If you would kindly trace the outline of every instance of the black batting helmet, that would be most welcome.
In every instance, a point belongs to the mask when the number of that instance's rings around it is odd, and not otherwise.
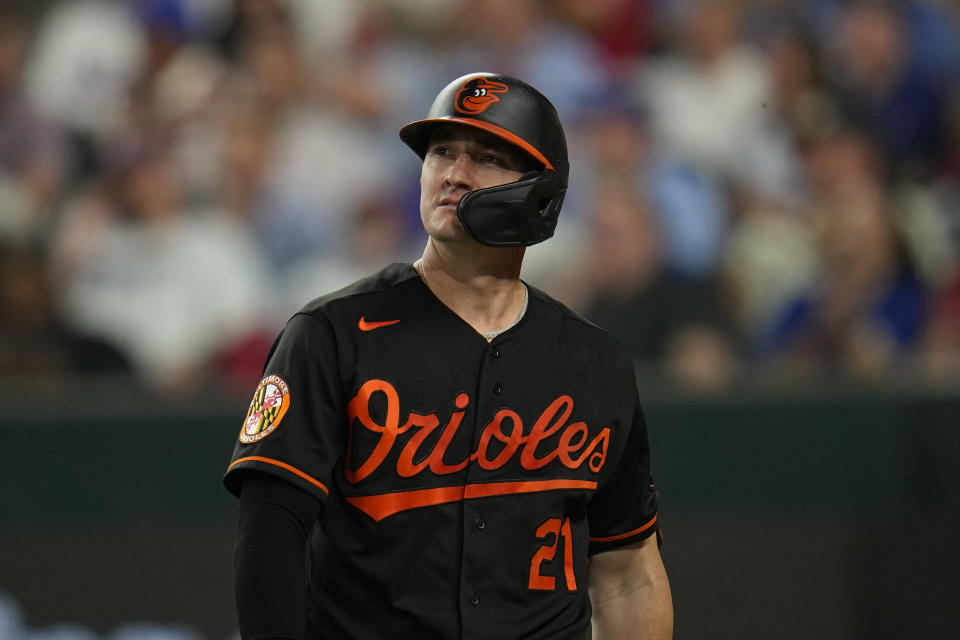
[[[542,167],[538,170],[527,173],[516,182],[469,192],[459,200],[457,214],[468,233],[480,243],[493,247],[527,246],[544,241],[553,235],[567,186],[569,168],[565,136],[555,108],[546,97],[530,85],[510,76],[488,73],[476,73],[463,76],[448,84],[437,96],[425,119],[410,123],[399,131],[400,138],[423,159],[434,128],[443,123],[456,123],[484,130],[523,150]]]

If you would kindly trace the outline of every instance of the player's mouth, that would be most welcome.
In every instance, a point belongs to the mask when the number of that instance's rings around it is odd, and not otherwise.
[[[460,197],[445,197],[438,202],[438,206],[443,207],[451,207],[456,208],[458,204]]]

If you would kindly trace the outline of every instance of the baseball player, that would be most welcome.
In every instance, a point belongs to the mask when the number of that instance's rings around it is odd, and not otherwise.
[[[393,264],[368,278],[310,302],[291,318],[273,346],[243,424],[224,483],[241,501],[235,553],[236,595],[241,636],[246,639],[289,638],[517,639],[670,638],[673,606],[659,550],[658,500],[651,475],[647,435],[632,362],[613,338],[519,278],[525,247],[553,236],[568,180],[566,140],[554,107],[538,90],[512,77],[479,72],[456,79],[438,94],[426,118],[403,127],[399,137],[422,158],[420,217],[429,236],[422,257],[414,264]]]

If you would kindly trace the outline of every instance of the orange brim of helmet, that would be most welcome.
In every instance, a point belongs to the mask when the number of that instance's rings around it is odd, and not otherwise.
[[[449,123],[457,123],[486,131],[523,150],[543,165],[547,170],[555,170],[554,166],[538,149],[522,138],[499,126],[482,120],[458,117],[441,117],[420,120],[412,122],[404,126],[399,132],[400,138],[422,158],[425,156],[430,136],[434,128],[440,124]]]

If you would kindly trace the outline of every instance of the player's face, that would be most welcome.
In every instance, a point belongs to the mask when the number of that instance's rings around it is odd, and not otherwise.
[[[438,126],[431,137],[422,167],[421,182],[421,219],[428,234],[436,239],[456,240],[469,238],[456,215],[457,205],[461,197],[469,191],[505,184],[518,180],[531,166],[532,162],[522,151],[491,134],[468,126],[451,124]]]

